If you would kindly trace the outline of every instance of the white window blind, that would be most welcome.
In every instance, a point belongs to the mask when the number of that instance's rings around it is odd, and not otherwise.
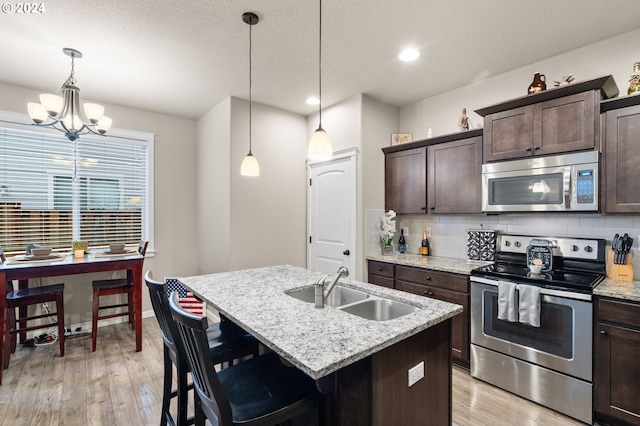
[[[144,141],[130,140],[115,137],[83,136],[74,143],[66,139],[63,134],[28,129],[0,128],[0,245],[8,252],[23,251],[28,243],[33,243],[63,249],[70,248],[73,240],[86,240],[91,248],[116,242],[137,244],[140,239],[148,239],[148,144]]]

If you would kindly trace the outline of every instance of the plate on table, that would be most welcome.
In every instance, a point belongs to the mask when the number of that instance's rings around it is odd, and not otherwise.
[[[43,256],[29,255],[25,255],[21,258],[16,258],[16,260],[21,261],[26,261],[47,260],[53,260],[60,259],[64,257],[63,255],[55,254],[48,254],[50,255]]]
[[[133,251],[128,250],[124,249],[126,250],[108,250],[104,252],[104,254],[111,255],[120,255],[133,253]]]

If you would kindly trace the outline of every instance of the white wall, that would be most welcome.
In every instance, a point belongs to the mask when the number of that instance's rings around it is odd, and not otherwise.
[[[103,103],[107,113],[113,120],[114,127],[151,133],[155,134],[155,251],[155,257],[145,259],[144,270],[152,270],[156,278],[161,279],[166,276],[178,276],[193,275],[197,273],[197,259],[182,248],[193,244],[197,239],[197,230],[195,226],[197,197],[196,190],[196,126],[195,121]],[[106,274],[94,274],[55,278],[56,282],[65,281],[65,314],[67,322],[73,325],[90,322],[92,297],[90,282],[98,276],[103,278]],[[32,90],[0,83],[0,109],[25,114],[27,102],[38,100],[39,92]],[[152,309],[144,288],[143,311],[152,311]]]
[[[545,73],[547,80],[547,88],[553,87],[553,81],[561,79],[563,75],[573,74],[576,80],[586,80],[605,75],[613,75],[622,95],[626,95],[629,76],[633,69],[633,63],[640,60],[637,44],[640,37],[640,29],[609,39],[508,72],[492,78],[476,82],[452,91],[405,106],[400,109],[400,126],[404,132],[413,133],[413,139],[418,140],[426,138],[428,127],[433,127],[434,136],[457,132],[457,119],[465,106],[473,128],[483,124],[481,117],[472,111],[514,98],[524,96],[536,72]],[[527,53],[523,46],[523,54]]]
[[[220,272],[229,270],[230,246],[230,185],[231,173],[229,160],[231,149],[230,144],[231,98],[227,98],[197,121],[197,160],[196,164],[197,174],[197,203],[195,207],[197,211],[197,239],[195,243],[197,248],[198,274]]]
[[[198,245],[198,273],[203,274],[286,263],[301,266],[306,266],[306,145],[305,140],[306,122],[304,117],[262,104],[254,102],[252,106],[252,151],[260,166],[260,177],[240,176],[240,166],[249,149],[249,103],[244,100],[230,96],[198,120],[198,183],[198,217],[197,221]]]

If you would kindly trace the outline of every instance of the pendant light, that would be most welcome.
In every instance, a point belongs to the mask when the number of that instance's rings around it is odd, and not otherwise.
[[[252,30],[252,26],[258,23],[259,19],[257,15],[251,12],[247,12],[242,15],[242,20],[249,25],[249,102],[250,100],[249,109],[249,152],[244,159],[241,166],[241,175],[246,176],[259,176],[259,165],[257,160],[253,155],[251,150],[252,134]]]
[[[319,125],[317,130],[313,134],[308,145],[308,152],[307,156],[309,160],[323,161],[330,160],[333,155],[333,151],[331,141],[325,130],[322,127],[321,120],[322,122],[322,94],[321,96],[322,88],[322,0],[320,0],[319,3],[319,98]]]

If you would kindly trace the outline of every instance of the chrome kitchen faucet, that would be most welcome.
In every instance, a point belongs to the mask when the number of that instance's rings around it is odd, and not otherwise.
[[[315,293],[315,308],[324,308],[324,302],[331,292],[341,277],[349,277],[349,272],[347,268],[343,266],[339,267],[336,275],[325,290],[324,285],[329,275],[325,275],[314,283]]]

